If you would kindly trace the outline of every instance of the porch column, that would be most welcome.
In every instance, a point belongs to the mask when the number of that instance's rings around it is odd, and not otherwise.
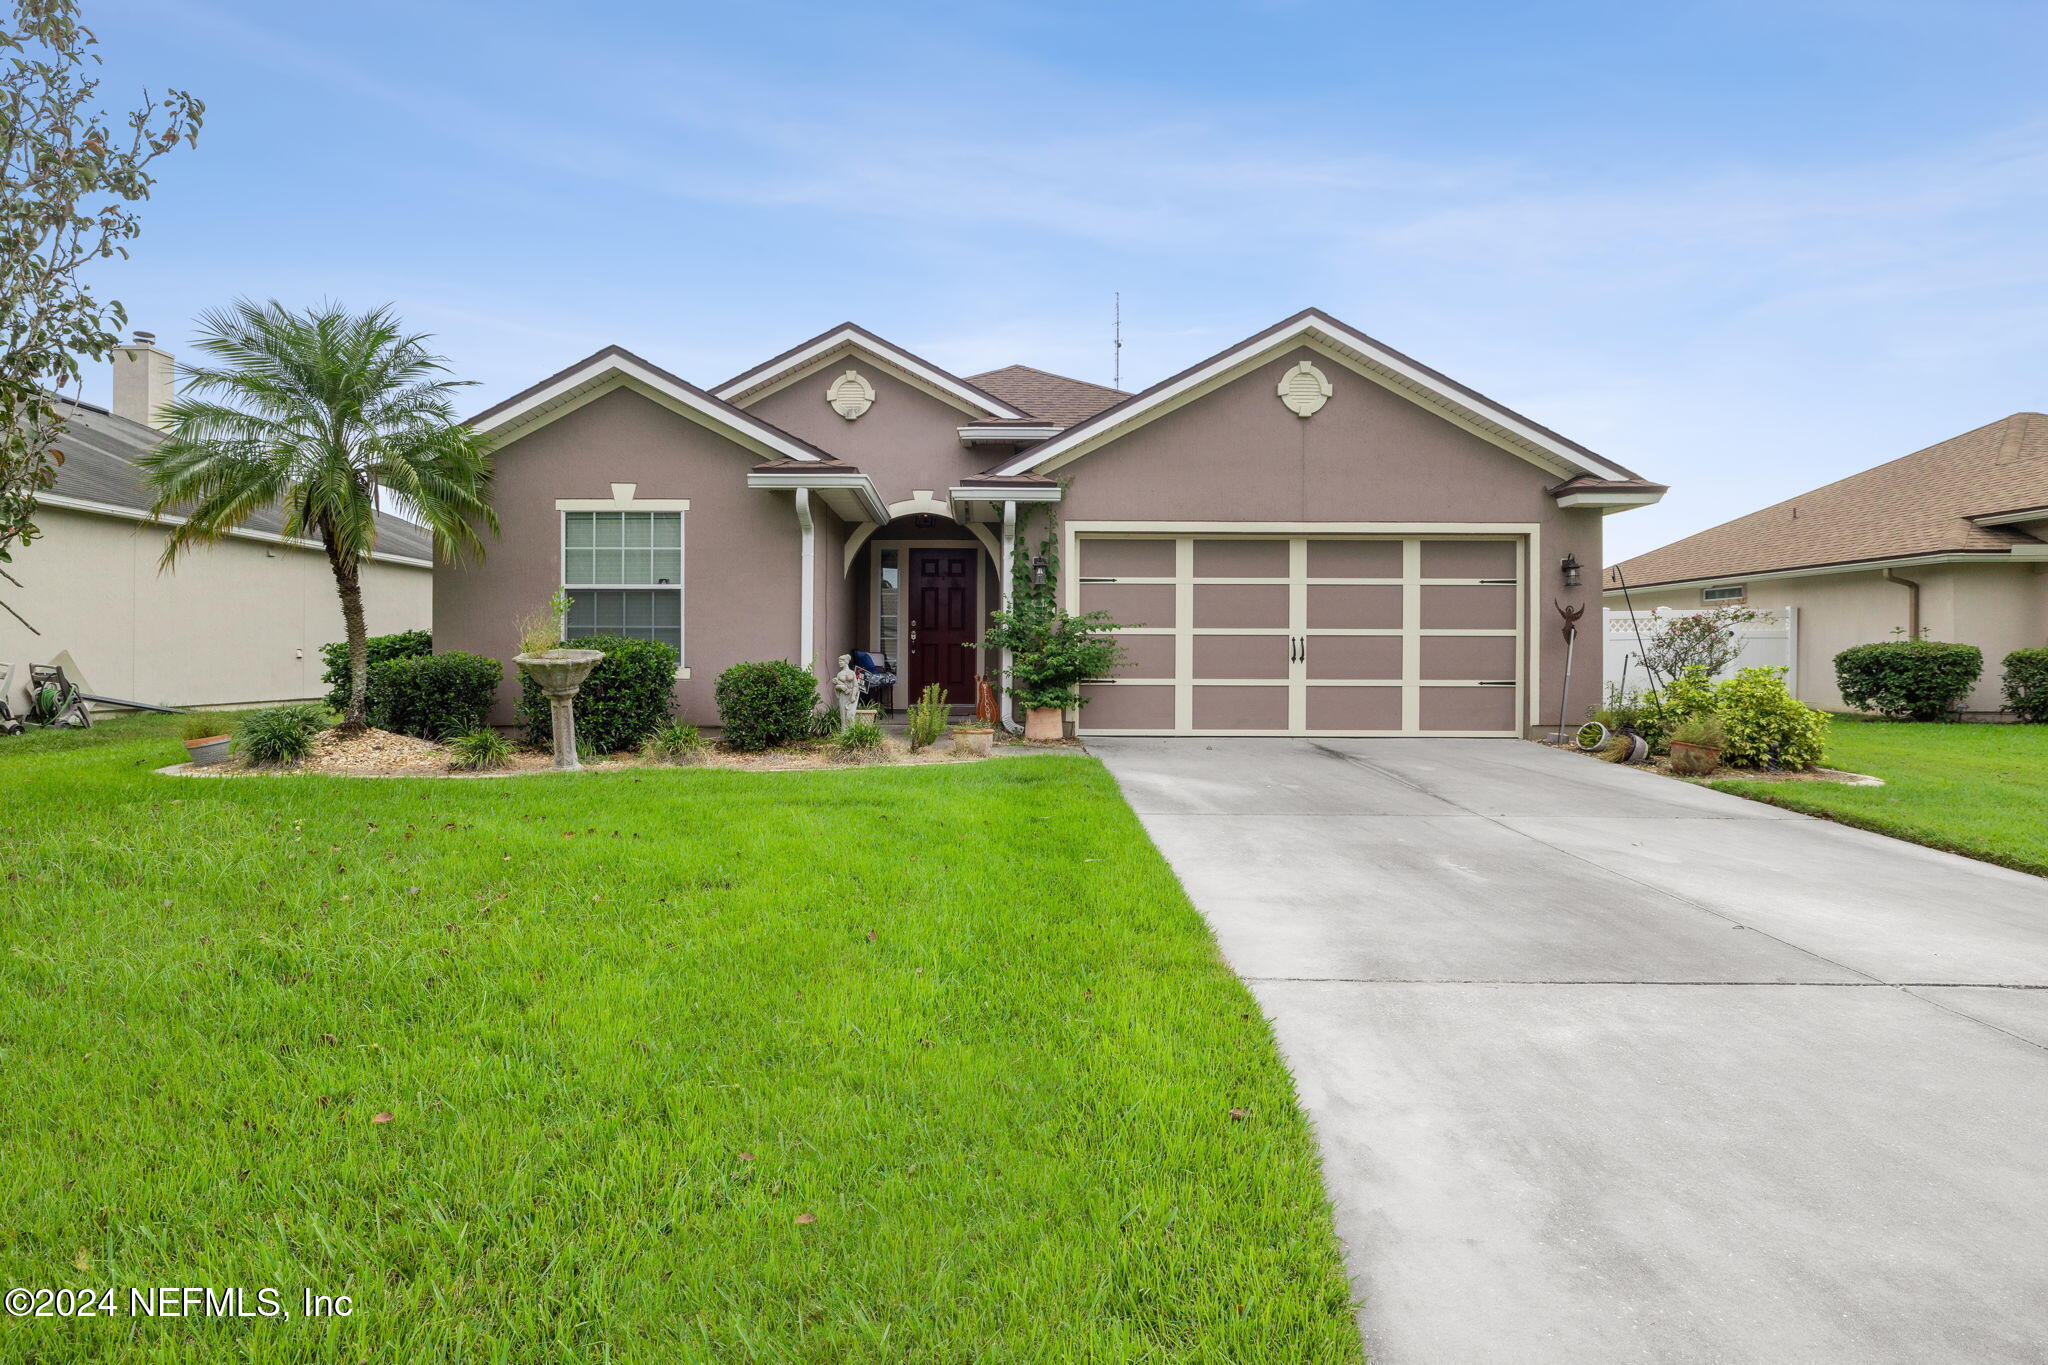
[[[1016,533],[1016,500],[1003,501],[1001,548],[999,559],[999,596],[1001,609],[1006,612],[1014,610],[1012,574]],[[1021,733],[1020,728],[1012,720],[1010,700],[1010,673],[1012,660],[1009,649],[998,651],[998,687],[999,721],[1005,729],[1013,733]]]
[[[816,589],[815,576],[815,528],[808,487],[794,489],[795,508],[800,530],[801,559],[800,642],[796,661],[800,667],[810,668],[815,661],[814,614]]]

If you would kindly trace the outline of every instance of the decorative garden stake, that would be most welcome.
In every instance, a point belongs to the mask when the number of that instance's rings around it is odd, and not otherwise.
[[[1563,621],[1562,632],[1566,647],[1566,654],[1563,684],[1560,700],[1560,722],[1555,742],[1561,745],[1567,743],[1568,702],[1575,642],[1578,631],[1578,623],[1587,609],[1582,605],[1567,607],[1553,599],[1553,604]]]
[[[576,743],[573,701],[584,680],[606,654],[597,650],[557,648],[538,654],[520,653],[514,660],[542,690],[549,702],[552,722],[553,766],[556,770],[581,770]]]

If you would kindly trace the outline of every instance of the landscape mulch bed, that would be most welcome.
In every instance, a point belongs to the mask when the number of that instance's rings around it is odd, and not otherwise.
[[[1884,786],[1884,780],[1871,775],[1824,767],[1801,771],[1760,769],[1743,769],[1723,766],[1707,774],[1681,774],[1673,771],[1668,756],[1657,756],[1642,764],[1623,764],[1615,766],[1633,767],[1688,781],[1819,782],[1858,786]],[[1545,741],[1547,747],[1559,748],[1598,760],[1600,755],[1573,745]]]

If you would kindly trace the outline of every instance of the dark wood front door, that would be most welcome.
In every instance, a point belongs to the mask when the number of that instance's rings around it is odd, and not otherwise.
[[[952,706],[973,706],[977,653],[968,647],[979,637],[974,618],[978,564],[977,548],[970,543],[959,548],[914,548],[909,551],[907,608],[909,700],[915,700],[930,683],[942,685]]]

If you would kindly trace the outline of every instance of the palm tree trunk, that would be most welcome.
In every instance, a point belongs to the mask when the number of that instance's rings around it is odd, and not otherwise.
[[[344,731],[362,730],[366,725],[367,661],[367,635],[362,600],[358,558],[338,552],[328,538],[322,536],[336,584],[343,615],[348,653],[348,698],[340,728]]]

